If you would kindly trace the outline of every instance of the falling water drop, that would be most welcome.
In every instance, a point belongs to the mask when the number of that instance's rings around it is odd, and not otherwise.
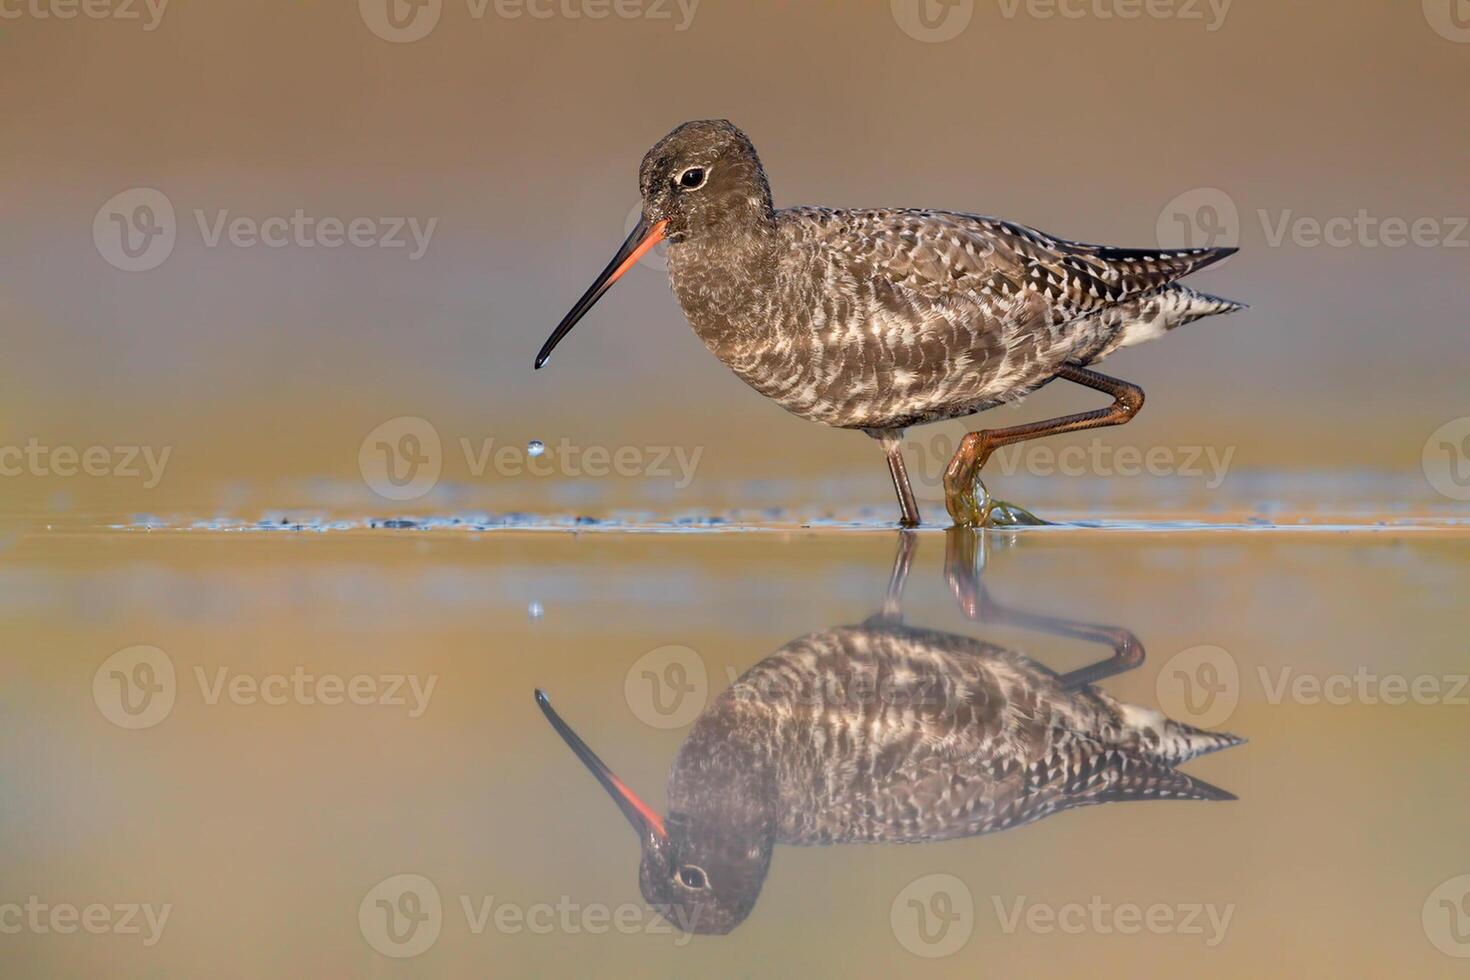
[[[545,451],[544,443],[540,440],[532,440],[528,443],[527,450],[528,454],[533,457],[541,456]]]

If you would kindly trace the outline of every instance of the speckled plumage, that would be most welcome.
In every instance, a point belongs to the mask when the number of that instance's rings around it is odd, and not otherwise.
[[[908,843],[971,836],[1010,828],[1071,807],[1130,798],[1227,799],[1231,797],[1174,769],[1199,754],[1239,744],[1234,736],[1205,732],[1170,720],[1154,710],[1120,703],[1093,686],[1067,691],[1053,671],[1011,650],[971,638],[876,620],[860,626],[841,627],[799,638],[747,671],[704,712],[678,754],[668,788],[670,818],[696,816],[723,823],[725,814],[741,807],[769,808],[777,843],[800,845],[860,842]],[[760,770],[765,777],[756,798],[737,799],[727,764],[737,758],[742,771]]]
[[[1241,307],[1178,285],[1175,281],[1230,254],[1231,249],[1151,250],[1117,249],[1072,242],[999,219],[948,211],[893,209],[838,210],[804,207],[775,210],[758,156],[745,135],[726,121],[683,124],[648,152],[640,172],[647,221],[668,220],[668,274],[687,318],[706,345],[752,387],[800,417],[840,427],[883,431],[973,413],[1028,393],[1050,380],[1063,364],[1085,365],[1186,322]],[[669,185],[668,175],[697,162],[709,170],[706,185],[690,193]]]
[[[913,627],[877,615],[862,625],[839,627],[799,638],[748,670],[703,711],[678,752],[668,783],[667,839],[646,850],[639,872],[643,893],[656,906],[698,911],[697,931],[728,931],[749,915],[766,876],[774,844],[911,843],[946,840],[1006,830],[1074,807],[1124,800],[1229,800],[1234,796],[1175,769],[1190,758],[1241,743],[1237,736],[1204,731],[1170,720],[1156,710],[1121,703],[1091,685],[1069,687],[1062,676],[1010,649],[966,637]],[[710,892],[691,892],[674,879],[670,870],[691,866],[708,876]]]
[[[728,120],[686,122],[648,151],[638,173],[643,203],[640,221],[609,264],[542,345],[534,364],[539,370],[562,339],[625,271],[659,241],[666,241],[670,281],[687,319],[705,345],[751,387],[803,419],[865,432],[882,442],[906,527],[921,521],[900,449],[908,426],[972,414],[1024,395],[1059,377],[1111,394],[1112,408],[969,434],[945,470],[946,505],[958,525],[985,523],[992,509],[978,500],[979,472],[992,450],[1018,441],[1128,422],[1144,404],[1141,388],[1087,368],[1122,347],[1144,342],[1192,320],[1240,309],[1242,305],[1197,292],[1176,281],[1231,254],[1234,249],[1127,249],[1081,244],[996,218],[941,210],[774,208],[767,176],[749,139]]]
[[[916,541],[902,534],[883,610],[860,625],[834,627],[793,640],[746,671],[701,711],[676,755],[667,786],[667,816],[659,817],[627,788],[555,712],[542,691],[536,698],[551,724],[613,797],[641,839],[639,880],[644,899],[687,932],[726,933],[748,917],[762,889],[776,846],[944,841],[1010,829],[1067,809],[1113,801],[1162,799],[1227,800],[1233,795],[1176,769],[1196,756],[1241,743],[1242,738],[1183,725],[1152,709],[1120,702],[1097,688],[1099,680],[1142,664],[1143,647],[1128,630],[1010,610],[994,602],[979,582],[980,543],[971,531],[954,531],[946,541],[946,576],[966,615],[1110,645],[1114,657],[1060,675],[1016,651],[966,636],[907,626],[901,618],[902,593]]]

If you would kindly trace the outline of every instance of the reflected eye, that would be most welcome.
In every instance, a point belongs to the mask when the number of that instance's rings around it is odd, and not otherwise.
[[[707,178],[707,171],[702,167],[690,167],[682,172],[677,179],[678,185],[685,190],[697,189],[703,186]]]
[[[699,890],[707,887],[708,881],[705,872],[697,866],[691,865],[683,865],[678,870],[678,877],[681,883],[691,889]]]

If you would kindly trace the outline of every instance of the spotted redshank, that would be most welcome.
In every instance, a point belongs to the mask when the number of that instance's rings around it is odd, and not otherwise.
[[[899,602],[913,536],[906,534],[883,610],[858,626],[842,626],[797,638],[747,671],[702,712],[679,750],[668,780],[666,819],[635,795],[562,720],[539,689],[535,699],[551,724],[616,801],[641,842],[640,886],[645,899],[681,929],[726,934],[748,916],[764,883],[776,844],[909,843],[946,840],[1006,830],[1064,810],[1114,801],[1235,799],[1232,794],[1178,771],[1179,763],[1244,741],[1173,721],[1154,709],[1119,702],[1092,684],[1142,663],[1143,649],[1130,631],[1005,610],[972,590],[976,578],[950,575],[967,611],[984,608],[988,619],[1111,644],[1112,658],[1060,675],[1016,651],[960,635],[906,626]]]
[[[1181,324],[1244,307],[1181,285],[1176,281],[1235,252],[1230,247],[1171,250],[1114,248],[1067,241],[1009,221],[939,210],[774,208],[766,176],[750,139],[728,120],[686,122],[661,139],[644,157],[640,170],[642,217],[612,260],[548,338],[534,362],[540,369],[563,337],[642,255],[666,240],[669,278],[686,317],[705,345],[751,387],[800,417],[836,427],[861,430],[882,442],[901,509],[901,525],[916,526],[921,520],[900,449],[908,426],[969,415],[1020,398],[1059,377],[1113,396],[1107,408],[1021,425],[973,432],[964,438],[943,475],[947,508],[957,525],[987,524],[992,508],[978,474],[996,448],[1045,436],[1128,422],[1145,401],[1140,387],[1088,369],[1111,352],[1163,335]]]

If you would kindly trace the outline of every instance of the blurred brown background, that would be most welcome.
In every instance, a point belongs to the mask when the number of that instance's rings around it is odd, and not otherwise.
[[[1102,438],[1132,444],[1236,446],[1235,468],[1417,471],[1424,442],[1440,423],[1466,414],[1470,234],[1453,219],[1470,213],[1470,28],[1463,0],[1379,4],[1175,2],[1173,16],[1107,17],[1113,3],[886,3],[630,0],[597,20],[598,0],[486,6],[451,0],[396,12],[422,39],[393,43],[382,3],[170,3],[159,18],[139,4],[139,20],[36,17],[49,0],[27,0],[0,19],[4,235],[0,239],[0,303],[6,354],[0,394],[0,443],[172,446],[169,478],[143,498],[151,508],[219,503],[218,481],[321,477],[358,483],[358,447],[371,428],[399,414],[430,418],[446,438],[704,447],[698,487],[737,476],[858,476],[887,497],[874,445],[791,418],[744,387],[692,336],[657,268],[636,269],[539,374],[529,367],[537,346],[622,237],[642,151],[683,119],[733,118],[760,148],[779,204],[939,206],[1001,215],[1081,240],[1149,246],[1183,217],[1219,240],[1236,229],[1194,189],[1218,188],[1236,208],[1242,254],[1199,283],[1254,307],[1114,357],[1109,370],[1145,386],[1151,403],[1138,422]],[[421,259],[408,248],[209,245],[195,218],[290,216],[299,208],[309,217],[438,219]],[[177,243],[151,271],[123,272],[100,255],[92,227],[106,201],[137,186],[160,190],[177,211]],[[1281,221],[1358,217],[1431,221],[1439,243],[1385,247],[1357,228],[1337,247],[1290,231],[1273,245]],[[1092,403],[1086,395],[1047,390],[1024,408],[1027,417]],[[59,483],[27,478],[5,482],[12,501],[43,500]],[[132,482],[68,483],[71,495],[138,495]],[[926,42],[919,12],[944,33],[969,16],[954,38]]]

